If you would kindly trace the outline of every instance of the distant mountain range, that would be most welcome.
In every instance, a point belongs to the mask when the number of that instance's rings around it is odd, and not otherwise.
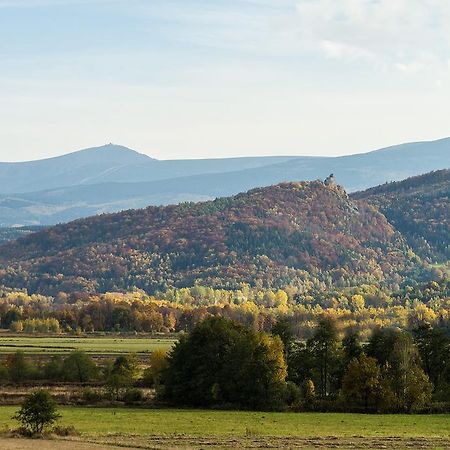
[[[396,181],[432,170],[450,168],[450,138],[437,141],[406,144],[367,153],[341,157],[298,157],[294,156],[160,161],[121,146],[111,145],[83,150],[58,157],[36,161],[16,163],[0,163],[0,226],[50,225],[96,214],[155,205],[173,204],[188,201],[200,201],[231,195],[257,187],[288,181],[323,179],[331,173],[335,174],[339,182],[350,192],[361,190],[390,181]]]

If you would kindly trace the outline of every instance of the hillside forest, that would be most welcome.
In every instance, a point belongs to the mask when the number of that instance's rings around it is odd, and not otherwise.
[[[285,289],[297,296],[314,295],[319,292],[367,284],[385,287],[392,291],[426,281],[440,281],[448,272],[445,257],[448,250],[450,170],[388,187],[393,197],[386,196],[382,207],[378,197],[368,193],[361,193],[351,198],[336,183],[326,184],[320,182],[286,183],[204,203],[193,203],[126,211],[115,214],[97,216],[45,229],[4,245],[0,249],[0,281],[5,288],[55,296],[60,292],[84,292],[89,293],[126,292],[138,289],[151,295],[176,289],[201,285],[216,289],[238,290],[243,283],[258,289]],[[412,183],[417,185],[412,195],[407,186]]]

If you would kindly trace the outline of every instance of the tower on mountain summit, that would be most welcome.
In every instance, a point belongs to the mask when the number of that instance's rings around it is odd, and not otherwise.
[[[324,181],[325,186],[337,186],[336,178],[335,178],[334,174],[330,174]]]

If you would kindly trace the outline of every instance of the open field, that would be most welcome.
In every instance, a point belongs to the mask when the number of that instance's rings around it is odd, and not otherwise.
[[[30,336],[12,336],[5,334],[0,334],[0,354],[5,354],[15,352],[19,350],[29,354],[64,354],[76,350],[81,350],[91,354],[102,355],[112,355],[124,353],[147,353],[157,349],[169,350],[175,342],[174,339],[164,338],[133,338],[111,337],[83,337],[61,336],[50,337]]]
[[[397,449],[410,448],[424,448],[445,449],[450,448],[450,415],[368,415],[346,414],[294,413],[278,413],[163,409],[157,410],[68,407],[61,408],[62,424],[73,425],[81,434],[79,441],[101,443],[108,449],[111,444],[128,448],[262,448],[393,448]],[[6,427],[16,426],[10,418],[18,407],[0,407],[0,424]],[[1,448],[8,448],[5,443]]]

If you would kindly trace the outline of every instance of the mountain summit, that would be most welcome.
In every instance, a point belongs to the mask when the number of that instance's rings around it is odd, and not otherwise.
[[[152,158],[123,146],[109,144],[99,147],[95,147],[81,150],[60,156],[41,160],[18,163],[0,163],[0,175],[1,185],[0,192],[5,194],[30,192],[40,190],[73,185],[82,185],[88,183],[95,183],[96,179],[101,177],[105,174],[111,174],[115,171],[125,166],[136,166],[152,161]]]
[[[105,145],[81,150],[54,158],[50,159],[63,159],[67,162],[76,162],[81,165],[87,165],[100,162],[104,163],[106,159],[111,164],[128,164],[145,163],[153,160],[148,156],[140,153],[127,147],[110,143]]]

